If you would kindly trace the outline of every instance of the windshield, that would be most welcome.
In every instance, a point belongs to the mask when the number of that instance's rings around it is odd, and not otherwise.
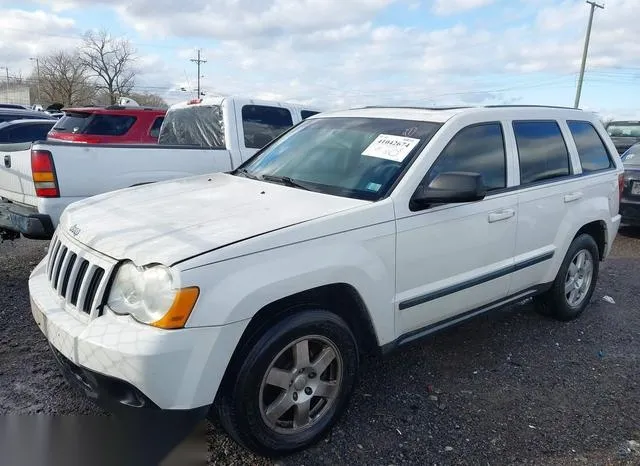
[[[158,139],[158,144],[165,145],[194,145],[214,149],[226,149],[225,143],[223,117],[223,111],[220,105],[196,105],[192,106],[173,108],[168,111],[161,127]]]
[[[640,122],[612,122],[607,127],[607,131],[611,137],[636,137],[640,138]]]
[[[284,180],[284,184],[293,185],[324,193],[370,200],[378,200],[386,194],[416,153],[429,141],[440,127],[439,123],[390,119],[364,118],[318,118],[304,121],[244,165],[236,174],[277,182]]]

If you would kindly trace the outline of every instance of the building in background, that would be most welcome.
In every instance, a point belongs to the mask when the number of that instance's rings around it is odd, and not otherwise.
[[[30,92],[30,88],[28,85],[20,84],[11,84],[7,85],[0,86],[0,101],[7,103],[18,104],[28,106],[31,104]]]

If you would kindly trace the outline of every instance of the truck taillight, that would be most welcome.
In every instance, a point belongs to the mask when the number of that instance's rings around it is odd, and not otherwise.
[[[620,173],[618,177],[619,198],[620,200],[622,197],[625,181],[624,173]]]
[[[32,150],[31,155],[31,161],[32,175],[35,187],[37,197],[52,198],[60,197],[52,155],[49,151],[36,150]]]

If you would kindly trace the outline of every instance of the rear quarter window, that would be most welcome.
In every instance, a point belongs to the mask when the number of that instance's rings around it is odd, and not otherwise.
[[[157,117],[154,121],[149,131],[149,136],[150,136],[157,139],[159,136],[161,127],[164,120],[164,117]]]
[[[576,145],[582,168],[584,174],[608,169],[612,167],[613,163],[607,150],[602,140],[593,126],[588,121],[568,121],[567,123]]]

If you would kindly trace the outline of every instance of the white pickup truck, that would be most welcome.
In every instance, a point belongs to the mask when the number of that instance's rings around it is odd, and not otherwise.
[[[0,147],[0,193],[0,231],[4,237],[16,237],[20,235],[34,239],[50,239],[62,213],[69,204],[98,194],[154,182],[216,172],[225,172],[235,168],[280,134],[318,111],[290,103],[267,101],[232,96],[200,99],[171,106],[160,131],[157,145],[85,144],[73,142],[39,141],[18,151],[12,146]]]

